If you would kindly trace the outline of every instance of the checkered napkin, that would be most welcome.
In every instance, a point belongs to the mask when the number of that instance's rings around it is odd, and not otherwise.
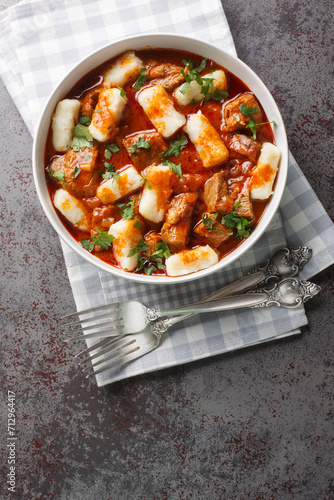
[[[210,42],[236,56],[235,49],[226,19],[219,0],[125,0],[26,0],[0,13],[0,71],[4,82],[32,135],[42,109],[48,96],[58,82],[74,64],[94,50],[124,36],[148,32],[160,32],[185,33]],[[279,210],[268,230],[250,251],[226,270],[192,283],[173,285],[144,285],[113,277],[89,264],[62,243],[68,273],[77,307],[80,309],[126,299],[139,299],[150,306],[171,307],[199,300],[238,278],[266,259],[277,247],[306,245],[312,248],[313,256],[300,276],[306,280],[334,262],[334,234],[333,225],[295,161],[290,154],[288,182]],[[303,307],[293,310],[272,307],[268,309],[239,310],[237,314],[230,312],[200,315],[174,326],[163,338],[161,346],[147,355],[129,364],[116,374],[108,372],[97,376],[97,382],[100,386],[131,376],[203,358],[300,332],[299,328],[308,322]]]

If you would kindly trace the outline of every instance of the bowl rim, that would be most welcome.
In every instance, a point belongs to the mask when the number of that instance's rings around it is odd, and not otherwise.
[[[181,34],[160,32],[139,34],[121,38],[92,51],[72,67],[59,82],[47,99],[40,116],[33,142],[32,155],[33,177],[39,200],[49,221],[61,239],[77,254],[96,267],[116,277],[146,284],[174,284],[197,280],[223,270],[242,256],[258,241],[268,227],[280,204],[286,183],[288,171],[288,146],[286,132],[283,120],[277,104],[266,86],[255,72],[241,60],[208,41]],[[84,77],[87,73],[112,58],[127,50],[138,50],[148,48],[169,48],[189,51],[204,57],[206,51],[217,53],[227,64],[222,64],[212,55],[208,57],[235,74],[235,70],[230,70],[229,65],[237,65],[237,73],[247,72],[243,77],[237,76],[243,81],[250,79],[254,81],[261,91],[261,98],[247,82],[244,82],[256,96],[265,110],[263,100],[270,102],[270,114],[275,116],[275,121],[279,127],[279,131],[273,133],[276,141],[279,132],[281,157],[279,170],[276,179],[275,190],[267,206],[255,231],[235,249],[216,264],[208,268],[187,275],[175,277],[167,276],[148,276],[124,271],[106,263],[84,249],[68,232],[59,218],[51,202],[45,178],[44,156],[46,139],[52,114],[57,102],[67,94],[79,79]],[[115,52],[107,57],[102,56],[109,51]],[[90,70],[84,69],[91,60]],[[185,48],[184,45],[191,44],[192,48]],[[41,153],[43,161],[40,169],[40,159]]]

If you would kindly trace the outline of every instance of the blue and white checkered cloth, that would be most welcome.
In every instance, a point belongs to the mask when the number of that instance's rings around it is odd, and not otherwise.
[[[125,36],[149,32],[185,33],[213,43],[236,56],[235,48],[220,0],[130,0],[126,2],[122,0],[70,0],[25,0],[0,13],[0,72],[4,82],[32,135],[42,109],[50,93],[62,77],[81,59],[96,49]],[[313,257],[301,273],[302,279],[308,279],[334,262],[334,226],[294,159],[290,154],[288,180],[280,208],[269,229],[249,252],[227,269],[201,280],[175,286],[145,285],[116,278],[88,264],[62,242],[69,277],[77,307],[81,309],[110,302],[133,298],[152,306],[171,307],[199,300],[241,276],[265,260],[278,247],[307,245],[313,249]],[[274,308],[259,309],[201,315],[178,324],[166,333],[160,348],[131,363],[115,375],[107,372],[96,377],[99,387],[127,377],[196,360],[298,333],[307,320],[303,307],[293,310]]]

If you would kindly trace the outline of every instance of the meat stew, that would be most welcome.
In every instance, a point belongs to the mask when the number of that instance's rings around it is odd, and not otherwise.
[[[45,155],[46,177],[51,198],[60,218],[73,237],[88,251],[107,263],[128,272],[174,276],[188,274],[213,265],[236,248],[256,227],[271,195],[281,154],[274,143],[272,130],[259,101],[241,80],[214,62],[188,52],[164,49],[127,51],[85,76],[57,106],[52,119]]]

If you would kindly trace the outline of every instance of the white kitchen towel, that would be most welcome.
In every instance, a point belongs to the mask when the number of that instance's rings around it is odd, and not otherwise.
[[[47,98],[62,77],[80,60],[96,49],[125,36],[150,32],[165,32],[187,34],[213,43],[236,56],[232,37],[219,0],[131,0],[127,2],[120,0],[26,0],[0,13],[0,72],[6,86],[32,135]],[[173,307],[201,299],[263,262],[277,247],[306,245],[313,249],[313,257],[300,275],[306,280],[334,262],[334,229],[331,221],[294,159],[290,154],[288,181],[280,208],[268,230],[250,251],[226,270],[192,283],[164,286],[143,285],[114,277],[88,264],[62,242],[68,273],[77,307],[81,309],[110,302],[133,298],[153,306]],[[293,310],[269,308],[197,316],[177,325],[164,335],[162,344],[158,349],[139,359],[117,372],[107,372],[97,376],[97,384],[101,386],[124,378],[222,353],[300,332],[299,327],[308,323],[303,307]]]

